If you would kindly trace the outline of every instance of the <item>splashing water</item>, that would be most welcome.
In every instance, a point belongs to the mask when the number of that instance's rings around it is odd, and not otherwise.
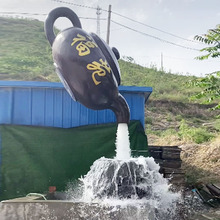
[[[116,156],[114,159],[110,159],[102,157],[94,162],[89,171],[84,177],[80,179],[81,183],[80,189],[82,193],[80,198],[78,197],[77,201],[93,204],[95,203],[105,207],[116,207],[106,212],[110,215],[118,216],[118,213],[123,213],[123,217],[113,218],[114,219],[141,219],[151,220],[176,219],[175,213],[177,201],[180,201],[180,193],[173,193],[169,191],[170,186],[167,181],[159,172],[160,167],[155,162],[152,157],[145,158],[141,156],[137,158],[132,158],[131,154],[128,128],[127,124],[118,124],[116,143]],[[107,214],[100,219],[107,218]]]
[[[128,161],[112,159],[105,158],[103,157],[95,161],[90,170],[82,180],[84,188],[83,193],[83,200],[89,202],[93,201],[97,201],[110,198],[121,199],[145,199],[160,202],[164,206],[168,201],[172,202],[176,195],[168,191],[170,186],[167,181],[159,172],[159,165],[155,163],[153,157],[145,158],[141,156],[137,158],[132,158]]]

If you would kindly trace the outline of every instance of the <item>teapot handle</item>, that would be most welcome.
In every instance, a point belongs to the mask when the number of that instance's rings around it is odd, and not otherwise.
[[[54,25],[54,21],[55,22],[57,18],[61,17],[65,17],[69,19],[73,25],[75,27],[82,28],[81,23],[77,15],[70,9],[66,7],[60,7],[52,10],[48,15],[46,19],[44,27],[46,35],[47,38],[51,46],[52,46],[53,43],[56,37],[56,36],[53,29]]]

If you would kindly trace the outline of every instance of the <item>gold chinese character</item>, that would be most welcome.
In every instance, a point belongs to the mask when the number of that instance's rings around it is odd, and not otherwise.
[[[79,56],[84,56],[90,54],[90,50],[89,47],[84,44],[82,43],[84,42],[80,42],[76,47],[76,48],[79,52]]]
[[[91,41],[87,41],[85,44],[90,48],[98,47],[96,43],[95,45],[95,43]]]
[[[76,42],[80,41],[83,42],[81,41],[86,41],[86,37],[79,34],[77,34],[77,37],[79,38],[73,38],[73,43],[72,41],[71,46],[73,46]]]
[[[88,40],[87,41],[86,37],[79,34],[78,33],[76,38],[73,38],[73,43],[72,41],[71,46],[75,46],[73,45],[77,43],[79,44],[76,46],[77,51],[78,49],[79,55],[80,56],[84,56],[90,54],[90,48],[93,48],[98,47],[96,43],[95,44],[89,36],[86,36],[90,39]]]
[[[94,61],[90,64],[87,65],[87,69],[90,70],[94,70],[94,72],[92,74],[92,78],[96,86],[97,85],[101,83],[101,82],[96,80],[95,75],[98,74],[98,76],[105,76],[106,74],[106,70],[109,74],[111,72],[111,68],[108,65],[107,61],[103,61],[101,58],[99,61],[100,62]]]

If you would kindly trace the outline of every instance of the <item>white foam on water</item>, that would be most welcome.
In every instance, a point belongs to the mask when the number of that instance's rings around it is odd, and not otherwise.
[[[146,191],[150,191],[149,195],[147,195],[148,201],[152,200],[152,203],[159,200],[159,201],[164,207],[167,204],[171,203],[181,195],[178,193],[174,193],[170,192],[170,185],[167,180],[159,172],[160,166],[156,164],[153,158],[151,157],[146,158],[142,156],[136,158],[131,158],[127,161],[115,159],[111,159],[103,157],[95,161],[91,167],[89,172],[82,178],[80,180],[84,188],[83,192],[83,196],[82,200],[85,202],[101,202],[105,201],[123,204],[127,202],[129,203],[133,200],[142,203],[146,199],[140,199],[137,201],[137,197],[135,190],[130,200],[126,199],[121,199],[118,191],[118,187],[122,182],[120,184],[120,177],[122,180],[124,172],[120,173],[120,169],[124,166],[128,164],[128,167],[132,167],[133,171],[127,172],[125,177],[127,178],[130,172],[131,180],[134,181],[130,184],[134,187],[137,187]],[[111,196],[105,191],[109,189],[113,190]],[[134,178],[141,179],[138,183]],[[130,166],[129,163],[133,163]],[[136,164],[135,168],[133,164]]]
[[[174,193],[170,191],[170,186],[167,179],[164,178],[159,172],[160,166],[156,164],[153,158],[151,157],[146,158],[142,156],[135,158],[131,157],[130,143],[129,138],[128,125],[124,123],[118,124],[116,143],[116,157],[112,159],[103,157],[95,161],[86,175],[80,179],[79,190],[82,194],[81,197],[72,195],[73,201],[80,202],[87,204],[97,204],[107,210],[106,215],[103,219],[108,215],[113,216],[120,216],[114,219],[118,219],[159,220],[176,219],[175,212],[176,208],[176,204],[181,200],[181,193]],[[123,216],[119,215],[123,212]]]
[[[82,188],[82,197],[76,201],[78,202],[82,202],[86,204],[97,204],[104,208],[109,207],[109,212],[116,213],[123,213],[124,217],[128,219],[136,218],[140,220],[145,219],[153,220],[174,219],[177,202],[181,199],[181,193],[174,193],[170,191],[170,186],[167,179],[164,178],[159,172],[159,165],[155,163],[154,159],[151,157],[146,158],[141,156],[137,158],[131,158],[128,160],[122,160],[105,158],[103,157],[95,161],[87,175],[80,179]],[[146,192],[142,198],[140,198],[137,189]],[[126,174],[122,172],[125,167],[128,167]],[[128,195],[126,189],[131,195],[128,199],[126,196]],[[131,176],[129,181],[127,177],[130,172]],[[125,182],[125,188],[120,188]],[[129,182],[129,189],[126,184]],[[128,217],[132,214],[132,218]],[[125,175],[125,181],[123,180],[124,176]],[[125,194],[124,194],[123,190],[125,190]],[[125,195],[125,198],[122,197]]]
[[[128,126],[127,123],[119,123],[118,125],[116,137],[116,155],[115,159],[122,160],[126,160],[130,159],[131,155],[130,145],[129,136]]]

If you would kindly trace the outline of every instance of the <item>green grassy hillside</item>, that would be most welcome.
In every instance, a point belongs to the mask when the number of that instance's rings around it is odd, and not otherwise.
[[[54,71],[50,45],[46,39],[44,31],[44,23],[36,20],[5,18],[1,17],[0,20],[0,76],[0,80],[21,80],[56,81],[60,81]],[[195,89],[189,88],[186,85],[190,77],[172,74],[157,70],[153,68],[145,68],[139,65],[121,60],[119,60],[123,85],[148,86],[152,86],[154,91],[151,98],[156,99],[166,99],[176,101],[188,101],[188,97],[192,94]]]
[[[43,23],[39,21],[35,20],[12,19],[4,18],[0,18],[0,59],[0,80],[34,80],[40,78],[48,77],[49,80],[54,80],[54,73],[50,47],[48,43],[45,38],[44,31]]]
[[[153,87],[153,93],[151,98],[159,100],[163,99],[164,100],[180,101],[185,102],[189,102],[189,98],[194,92],[199,90],[196,88],[190,88],[186,83],[195,77],[190,76],[186,76],[169,73],[163,71],[159,71],[154,68],[146,68],[139,65],[127,62],[120,60],[120,65],[122,77],[122,85],[148,86]]]

